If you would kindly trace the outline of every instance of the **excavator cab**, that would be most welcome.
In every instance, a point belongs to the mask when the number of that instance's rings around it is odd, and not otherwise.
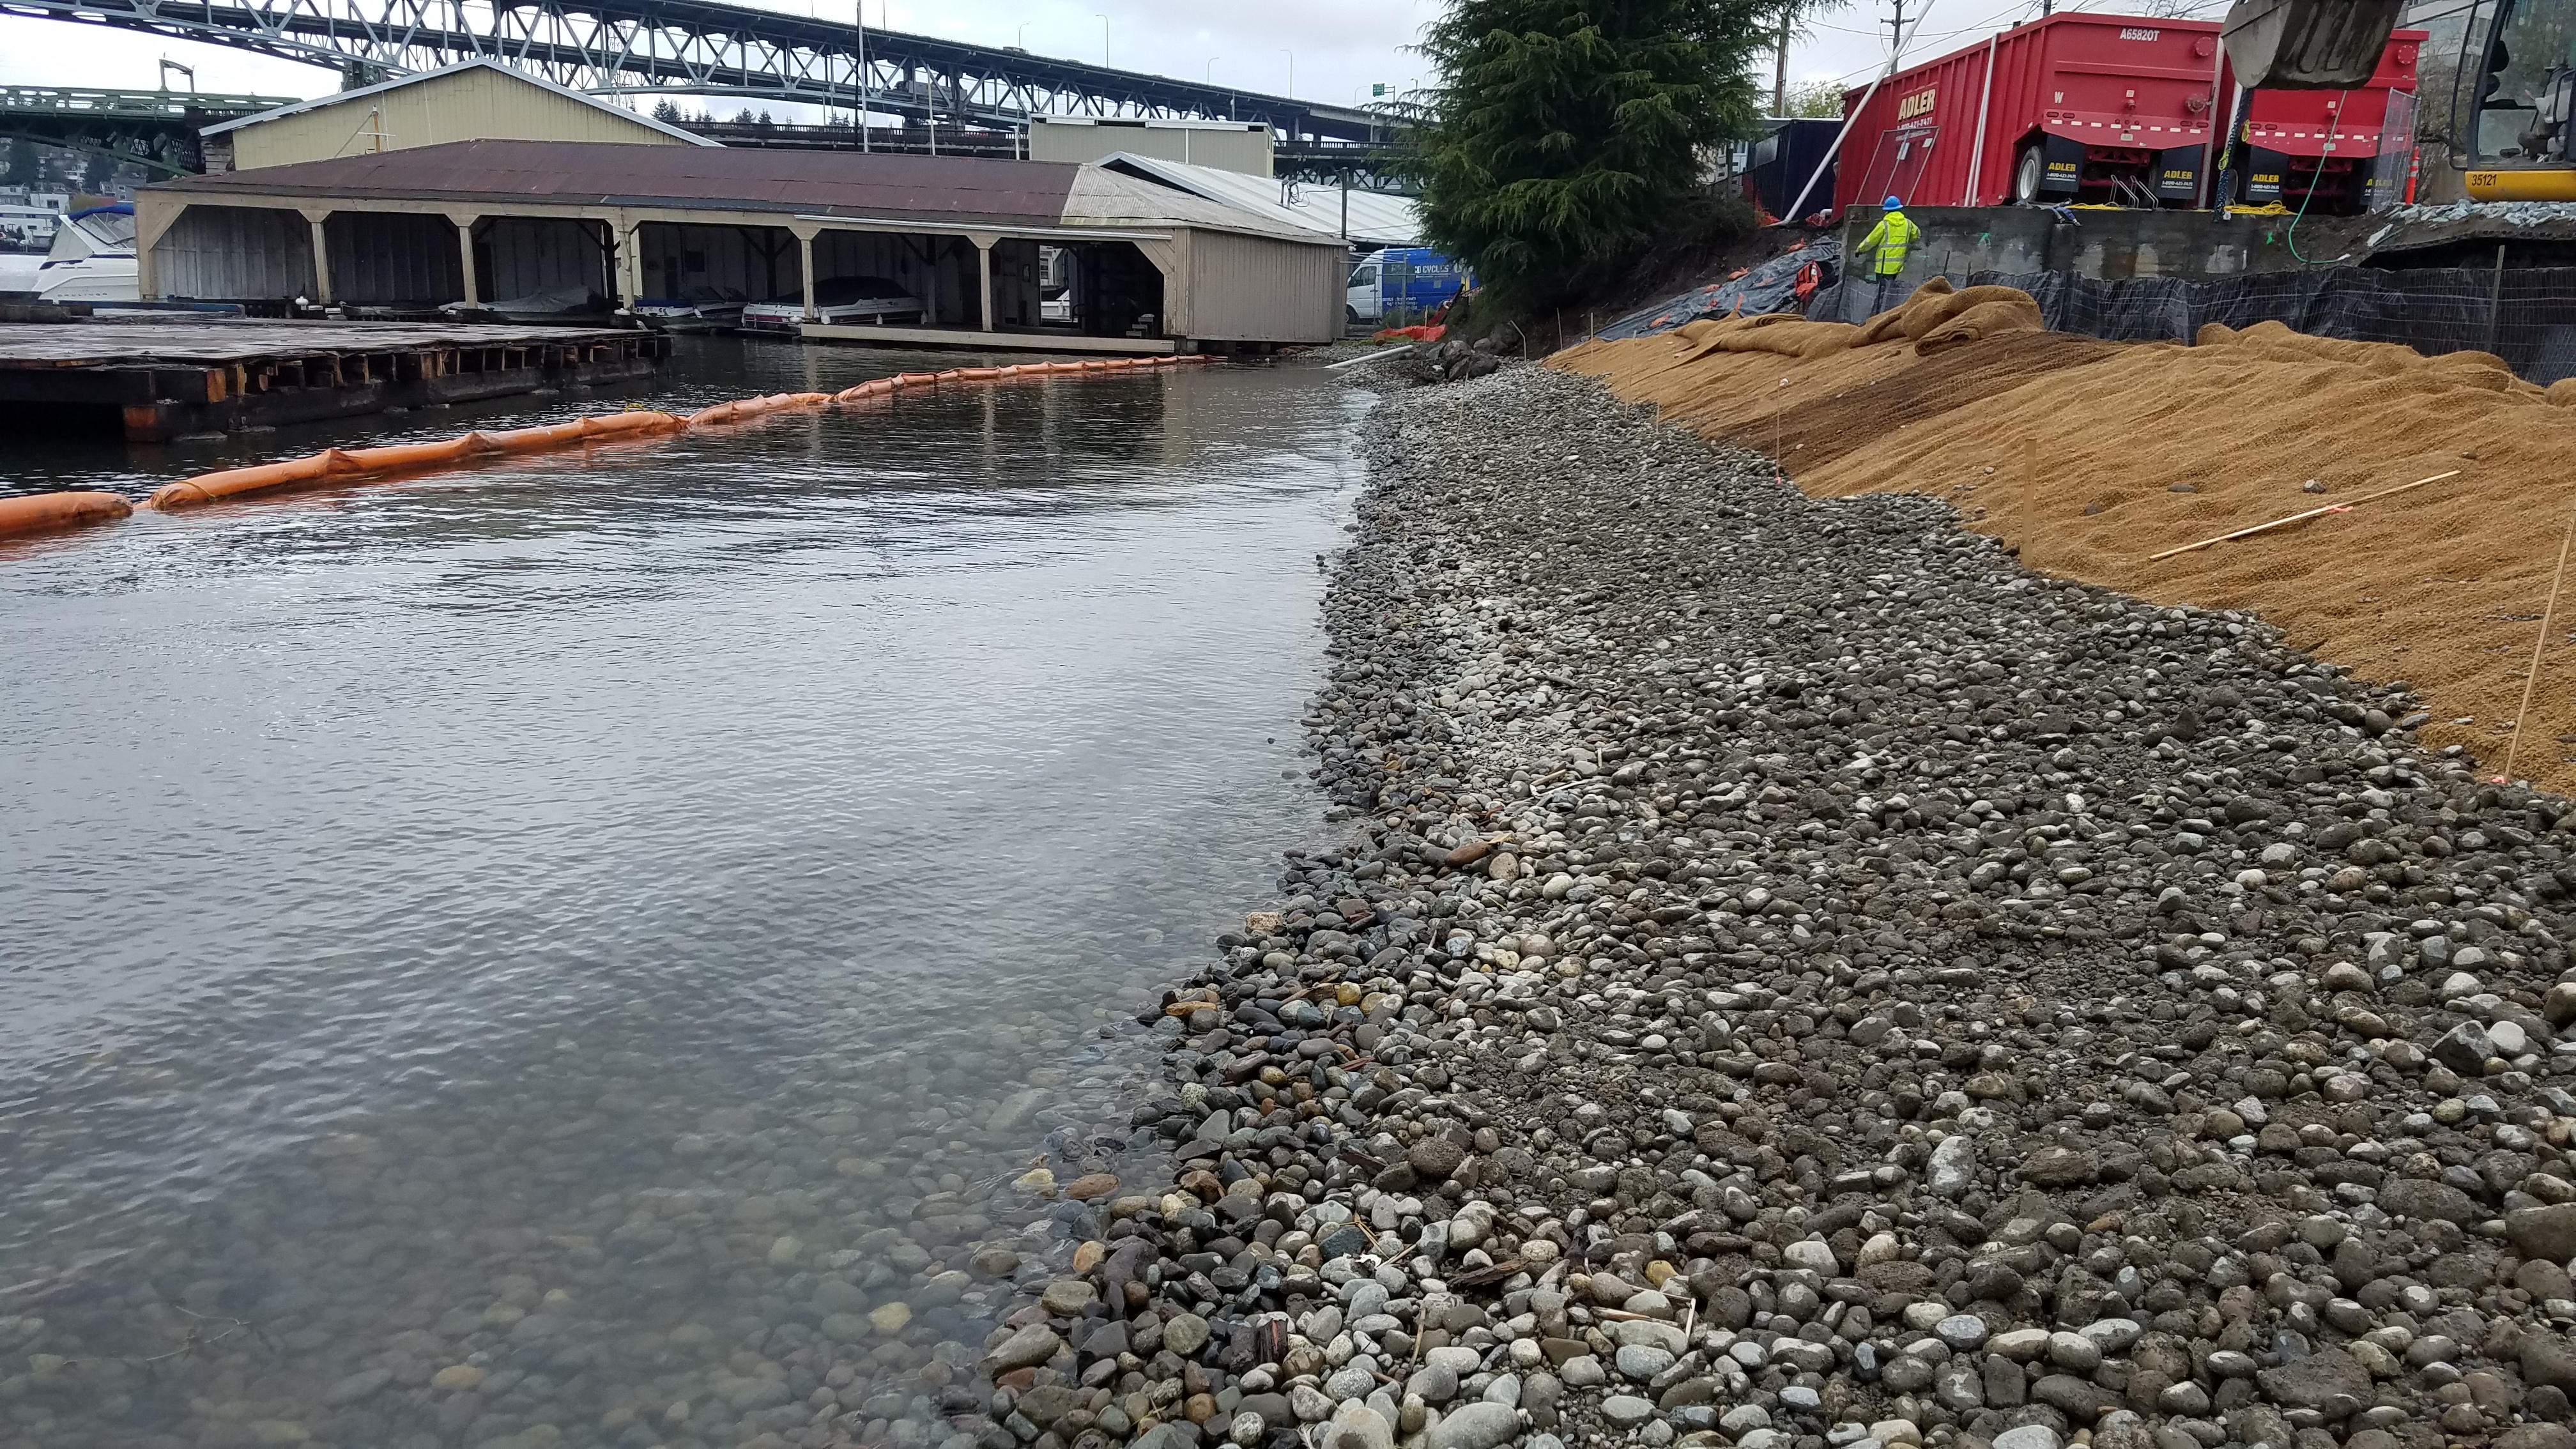
[[[2568,0],[2478,0],[2469,14],[2451,100],[2451,134],[2455,139],[2454,162],[2466,168],[2469,194],[2477,200],[2576,200],[2576,72],[2576,4]]]
[[[2450,95],[2452,161],[2467,170],[2466,189],[2477,200],[2576,201],[2576,0],[2471,0],[2462,27],[2461,52]],[[2402,0],[2235,0],[2221,30],[2237,80],[2250,89],[2353,89],[2368,82],[2395,25]]]

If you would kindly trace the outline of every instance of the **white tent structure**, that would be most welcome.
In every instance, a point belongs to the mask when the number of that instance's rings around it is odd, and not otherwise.
[[[1418,202],[1413,197],[1334,185],[1246,175],[1238,172],[1176,162],[1120,151],[1097,163],[1102,167],[1200,197],[1246,213],[1313,232],[1344,237],[1358,250],[1421,245],[1422,236]]]

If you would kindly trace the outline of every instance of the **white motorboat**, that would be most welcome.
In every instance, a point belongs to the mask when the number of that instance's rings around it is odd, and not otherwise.
[[[28,252],[0,249],[0,300],[25,301],[34,298],[39,270],[44,259],[43,251]]]
[[[684,296],[673,298],[648,297],[638,299],[633,309],[636,315],[650,324],[671,332],[706,332],[738,324],[747,300],[738,289],[711,287],[690,288]]]
[[[441,312],[462,316],[477,311],[494,314],[512,321],[550,323],[587,322],[596,324],[617,309],[615,302],[578,283],[541,290],[518,297],[489,301],[470,309],[462,302],[443,304]]]
[[[136,224],[132,206],[120,204],[67,213],[57,226],[51,248],[35,275],[35,291],[39,301],[54,303],[111,303],[139,301],[139,268],[135,252]]]

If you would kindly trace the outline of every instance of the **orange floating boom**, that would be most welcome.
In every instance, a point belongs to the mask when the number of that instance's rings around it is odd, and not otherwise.
[[[63,531],[125,519],[134,509],[124,496],[108,491],[70,490],[0,499],[0,538],[15,538]]]
[[[247,495],[360,479],[467,465],[497,455],[552,451],[607,437],[651,437],[748,420],[776,411],[819,409],[881,397],[899,390],[958,381],[982,382],[1065,373],[1094,373],[1217,360],[1197,354],[950,369],[936,373],[909,372],[872,380],[835,392],[784,393],[714,404],[684,417],[648,409],[593,416],[570,422],[490,433],[472,432],[447,441],[347,451],[335,449],[300,459],[204,474],[165,485],[152,494],[144,506],[169,511]],[[132,509],[119,494],[68,492],[0,502],[0,537],[125,517]],[[12,523],[40,518],[64,521]]]

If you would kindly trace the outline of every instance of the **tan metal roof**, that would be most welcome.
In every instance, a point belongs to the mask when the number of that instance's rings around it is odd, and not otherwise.
[[[213,136],[315,110],[367,99],[473,70],[485,70],[549,91],[559,96],[700,147],[714,147],[721,144],[645,115],[485,58],[476,58],[435,69],[407,74],[369,86],[332,93],[202,128],[201,136]]]
[[[663,207],[673,209],[825,213],[963,224],[1050,226],[1061,223],[1078,168],[1071,164],[964,157],[683,147],[641,144],[474,140],[178,179],[151,189],[207,204],[224,205],[226,194],[373,200]]]

